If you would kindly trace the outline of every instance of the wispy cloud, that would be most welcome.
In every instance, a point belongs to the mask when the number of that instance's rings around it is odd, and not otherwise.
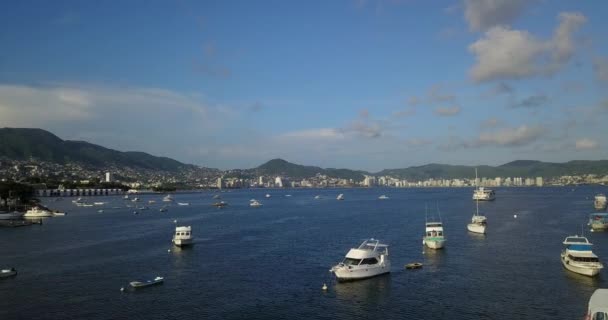
[[[575,148],[578,150],[595,149],[597,149],[599,145],[598,145],[597,141],[587,138],[584,138],[576,140],[575,144]]]
[[[480,134],[478,139],[475,143],[475,145],[484,146],[490,145],[499,146],[521,146],[529,144],[539,139],[546,130],[541,127],[533,127],[524,125],[514,128],[507,128],[491,132],[483,132]]]
[[[537,1],[523,0],[465,0],[465,7],[464,16],[469,25],[469,28],[474,31],[482,31],[495,26],[499,26],[510,25],[526,8],[528,6]]]

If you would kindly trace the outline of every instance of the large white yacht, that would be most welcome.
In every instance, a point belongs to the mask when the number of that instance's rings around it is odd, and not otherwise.
[[[567,236],[563,243],[565,247],[561,254],[561,260],[564,267],[570,271],[587,276],[594,276],[598,274],[603,267],[603,265],[599,260],[598,256],[592,252],[592,245],[585,236]]]
[[[32,217],[53,217],[53,213],[51,211],[41,208],[37,207],[33,207],[26,211],[26,213],[22,216],[27,218]]]
[[[487,225],[487,219],[484,215],[479,215],[478,205],[478,201],[476,201],[476,211],[472,217],[471,219],[471,223],[467,224],[467,229],[471,232],[476,233],[485,234],[485,230]]]
[[[330,269],[330,272],[334,273],[338,281],[346,281],[363,279],[372,277],[390,272],[390,263],[388,249],[388,245],[382,244],[377,240],[372,238],[362,242],[358,248],[353,248],[348,251],[344,260]]]
[[[192,244],[192,241],[191,226],[177,226],[176,229],[175,234],[172,240],[172,241],[175,245],[179,247],[188,245]]]
[[[594,202],[594,206],[596,210],[605,210],[607,207],[607,200],[606,195],[602,194],[597,194],[595,197]]]

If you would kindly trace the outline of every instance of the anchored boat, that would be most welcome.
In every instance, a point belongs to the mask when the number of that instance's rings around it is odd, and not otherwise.
[[[159,276],[156,277],[156,278],[152,280],[140,281],[133,281],[128,284],[132,287],[132,288],[137,289],[155,285],[164,283],[164,278]]]
[[[390,272],[390,263],[388,249],[388,245],[382,244],[377,240],[372,238],[364,241],[358,248],[353,248],[348,251],[344,260],[330,269],[330,272],[334,273],[338,281],[344,281],[364,279],[376,276]]]
[[[487,223],[487,219],[484,215],[479,215],[478,205],[478,201],[476,201],[476,212],[472,217],[471,221],[472,222],[467,225],[467,229],[471,232],[483,234],[485,234],[485,231]]]
[[[603,265],[599,260],[598,256],[592,252],[592,245],[585,236],[567,236],[563,243],[565,247],[561,254],[561,260],[564,267],[570,271],[587,276],[594,276],[598,274],[603,267]]]
[[[602,231],[608,229],[608,214],[604,213],[591,213],[589,217],[588,226],[591,227],[591,231]]]
[[[602,194],[597,194],[595,197],[594,202],[594,206],[596,210],[605,210],[607,207],[607,200],[606,195]]]
[[[15,268],[11,268],[9,269],[4,269],[0,270],[0,278],[6,278],[13,277],[17,275],[17,271]]]
[[[191,226],[177,226],[176,229],[172,242],[178,247],[190,245],[192,244],[192,241]]]

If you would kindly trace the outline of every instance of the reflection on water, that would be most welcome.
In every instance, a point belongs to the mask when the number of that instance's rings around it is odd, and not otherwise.
[[[367,279],[347,282],[335,282],[334,289],[337,298],[343,300],[349,301],[357,303],[378,304],[384,302],[388,299],[390,293],[391,279],[390,273]]]
[[[574,284],[582,286],[599,287],[600,281],[600,276],[592,277],[587,276],[575,273],[567,270],[568,269],[563,268],[563,272],[568,280],[569,281],[573,284]]]

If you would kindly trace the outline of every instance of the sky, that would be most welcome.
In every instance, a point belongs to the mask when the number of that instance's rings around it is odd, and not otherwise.
[[[376,171],[435,163],[473,165],[498,165],[520,159],[556,162],[608,159],[608,30],[607,1],[501,0],[428,1],[419,0],[251,1],[3,1],[0,5],[0,127],[43,128],[66,140],[82,140],[123,151],[142,151],[192,164],[221,169],[251,168],[277,157],[299,164]]]

